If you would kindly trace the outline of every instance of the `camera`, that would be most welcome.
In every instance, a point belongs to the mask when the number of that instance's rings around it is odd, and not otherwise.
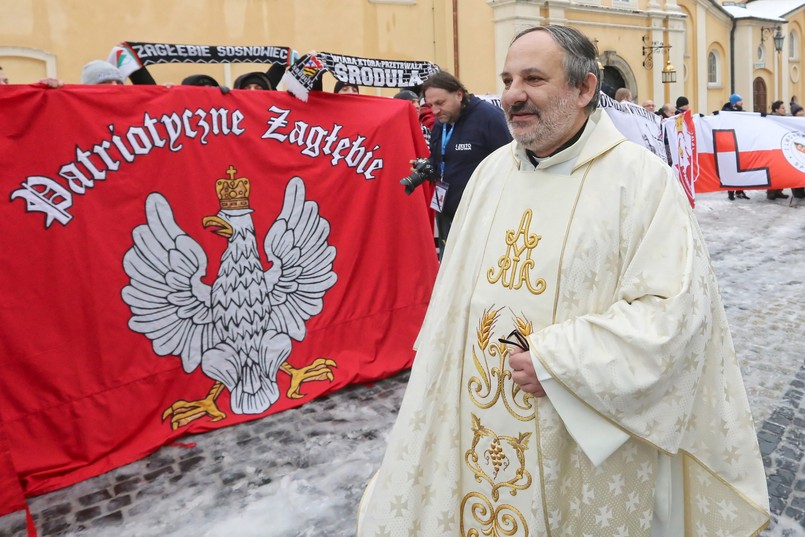
[[[415,188],[427,180],[432,180],[437,177],[437,173],[431,164],[429,159],[425,158],[418,158],[413,163],[413,170],[410,175],[400,180],[400,183],[405,186],[405,193],[409,196],[415,189]]]

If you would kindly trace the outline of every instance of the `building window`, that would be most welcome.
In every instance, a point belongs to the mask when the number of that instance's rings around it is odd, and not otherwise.
[[[794,30],[792,30],[789,35],[789,41],[788,39],[789,49],[789,60],[799,60],[799,49],[800,45],[799,42],[798,33]]]
[[[717,85],[719,82],[719,64],[718,57],[715,51],[710,51],[708,55],[707,63],[707,67],[708,85]]]
[[[757,63],[760,64],[765,64],[765,54],[766,56],[765,46],[762,44],[758,46],[757,51]]]

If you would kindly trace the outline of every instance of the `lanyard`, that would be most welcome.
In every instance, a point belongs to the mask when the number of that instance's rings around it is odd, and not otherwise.
[[[448,124],[444,124],[441,142],[441,152],[440,173],[443,180],[444,174],[445,162],[444,164],[445,151],[447,144],[454,130],[454,126]]]

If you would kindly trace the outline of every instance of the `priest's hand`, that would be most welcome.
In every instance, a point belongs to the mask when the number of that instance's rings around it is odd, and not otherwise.
[[[536,397],[544,397],[546,394],[539,381],[529,351],[511,352],[517,348],[512,348],[509,354],[509,364],[513,372],[512,378],[522,390]]]

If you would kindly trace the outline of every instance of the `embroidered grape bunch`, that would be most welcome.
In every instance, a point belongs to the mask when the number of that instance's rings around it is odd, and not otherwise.
[[[488,449],[485,453],[487,462],[491,463],[494,469],[493,477],[496,478],[501,468],[505,469],[509,464],[508,458],[505,454],[499,438],[495,438]]]

